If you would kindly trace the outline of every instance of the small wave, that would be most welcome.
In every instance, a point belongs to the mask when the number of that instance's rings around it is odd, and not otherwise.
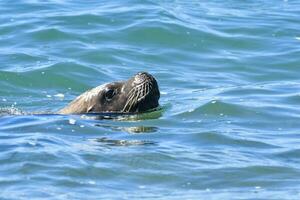
[[[265,149],[276,149],[281,147],[275,145],[260,141],[254,138],[251,139],[246,137],[240,137],[242,136],[235,134],[233,130],[232,133],[228,133],[225,135],[224,133],[212,132],[203,132],[190,135],[192,136],[190,143],[191,142],[195,142],[199,143],[200,142],[204,144],[202,145],[208,146],[212,146],[219,145],[226,146],[234,148],[238,148],[253,149],[256,151],[259,151]]]
[[[175,116],[180,117],[182,117],[186,119],[194,118],[198,118],[198,120],[200,116],[223,116],[240,117],[245,116],[243,117],[249,116],[255,114],[255,112],[248,108],[248,107],[232,103],[221,101],[223,100],[212,100],[192,110],[182,112],[179,114]]]
[[[30,37],[41,42],[45,41],[46,42],[53,41],[51,42],[58,41],[66,41],[74,39],[76,39],[76,34],[67,32],[56,28],[45,28],[43,29],[31,31],[28,33]]]

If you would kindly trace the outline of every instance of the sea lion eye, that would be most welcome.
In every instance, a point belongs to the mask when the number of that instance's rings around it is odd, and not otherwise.
[[[108,101],[110,101],[113,97],[115,94],[115,90],[111,89],[108,89],[105,94],[105,99]]]

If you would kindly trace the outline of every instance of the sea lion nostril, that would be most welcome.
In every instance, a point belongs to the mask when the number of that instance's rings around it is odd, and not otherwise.
[[[137,84],[141,84],[141,83],[146,81],[149,80],[151,81],[153,78],[149,73],[145,72],[141,72],[137,73],[134,77],[134,83]]]
[[[138,72],[137,75],[148,75],[148,73],[146,72]]]

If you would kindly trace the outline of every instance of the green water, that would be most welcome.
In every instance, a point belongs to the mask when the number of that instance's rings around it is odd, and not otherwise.
[[[275,1],[187,1],[165,0],[157,1],[121,0],[113,1],[23,0],[17,1],[1,0],[0,8],[0,109],[7,110],[27,112],[23,115],[8,115],[3,112],[0,118],[0,199],[281,199],[300,199],[300,137],[299,132],[300,106],[300,60],[300,2],[295,0]],[[79,116],[43,115],[33,115],[27,114],[34,112],[54,113],[85,90],[107,82],[126,79],[140,71],[147,71],[157,78],[161,93],[160,104],[163,110],[149,115],[126,119],[97,119]]]

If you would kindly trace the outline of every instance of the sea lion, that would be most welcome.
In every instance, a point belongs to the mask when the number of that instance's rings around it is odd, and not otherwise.
[[[122,81],[109,83],[101,85],[90,90],[85,92],[79,96],[68,105],[62,109],[58,111],[58,114],[73,114],[96,113],[105,113],[109,112],[114,113],[138,113],[147,111],[155,108],[159,106],[159,102],[160,94],[157,82],[153,76],[148,73],[144,72],[139,72],[131,78],[126,81]]]

